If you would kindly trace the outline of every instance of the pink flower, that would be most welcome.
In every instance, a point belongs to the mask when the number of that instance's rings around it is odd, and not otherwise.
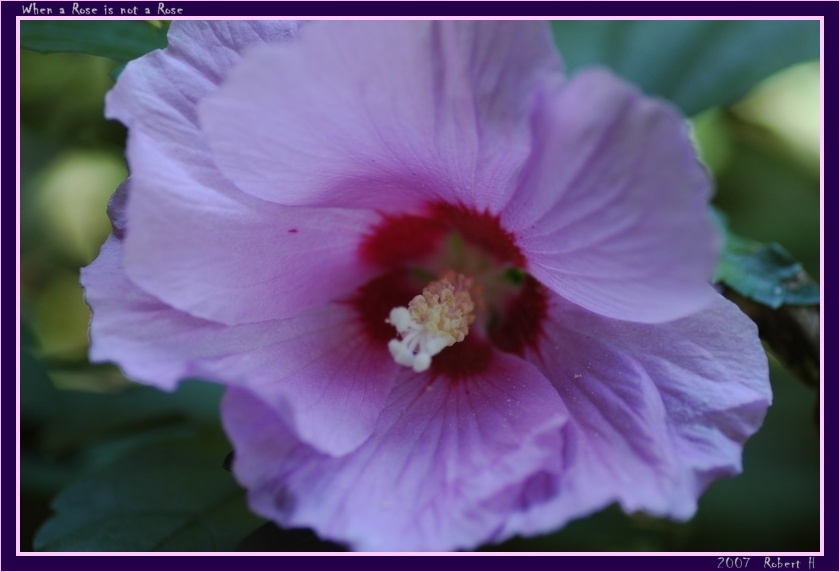
[[[710,481],[739,472],[742,443],[758,429],[770,400],[766,361],[753,324],[709,285],[718,245],[706,207],[711,185],[688,139],[685,122],[668,104],[645,96],[605,71],[590,71],[565,79],[547,27],[538,22],[319,22],[302,25],[274,22],[173,22],[169,47],[130,63],[107,100],[107,114],[127,124],[130,178],[111,202],[114,233],[82,278],[93,313],[91,358],[118,363],[129,377],[170,390],[186,376],[228,384],[222,419],[237,452],[234,470],[254,511],[285,526],[304,526],[359,550],[448,550],[548,531],[617,501],[624,509],[687,520]]]

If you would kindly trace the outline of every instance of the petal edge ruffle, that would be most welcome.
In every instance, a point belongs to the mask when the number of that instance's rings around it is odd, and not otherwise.
[[[634,88],[601,69],[579,73],[559,89],[545,92],[534,118],[534,150],[517,193],[501,215],[503,224],[513,232],[528,261],[528,270],[544,284],[568,300],[607,317],[646,323],[664,322],[691,314],[711,302],[710,283],[720,244],[707,205],[712,185],[689,139],[686,122],[667,103],[643,96]]]
[[[542,349],[529,357],[555,386],[570,413],[570,445],[575,451],[560,484],[575,494],[559,495],[514,521],[528,534],[540,532],[561,514],[593,510],[617,501],[626,512],[641,511],[685,521],[695,513],[699,496],[714,479],[740,473],[743,443],[759,429],[772,398],[768,377],[768,364],[754,325],[735,305],[716,295],[710,309],[668,324],[646,325],[607,319],[555,297]]]
[[[104,245],[98,258],[81,272],[86,299],[92,308],[90,359],[95,362],[114,361],[129,377],[166,390],[173,390],[180,380],[191,377],[249,388],[289,424],[303,441],[328,454],[343,454],[355,448],[369,436],[394,381],[397,367],[384,347],[373,347],[360,332],[357,316],[346,304],[328,305],[290,318],[230,326],[194,317],[169,306],[138,288],[126,277],[121,267],[122,245],[113,235]]]
[[[545,379],[524,361],[496,352],[493,372],[479,379],[451,382],[442,378],[429,384],[430,376],[404,375],[397,383],[369,441],[345,457],[332,459],[316,454],[291,438],[281,422],[248,393],[230,389],[223,402],[223,422],[236,450],[235,475],[248,490],[251,509],[285,526],[315,528],[323,537],[350,544],[355,550],[384,551],[419,550],[439,551],[473,547],[488,540],[498,540],[511,511],[538,499],[529,498],[523,486],[562,471],[563,429],[566,420],[562,403]],[[499,501],[499,495],[513,488],[517,492]]]

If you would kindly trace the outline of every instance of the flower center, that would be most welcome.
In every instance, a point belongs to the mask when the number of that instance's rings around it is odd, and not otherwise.
[[[432,375],[455,380],[479,374],[489,368],[495,350],[522,356],[529,350],[537,350],[548,309],[546,290],[527,272],[527,261],[515,242],[515,237],[503,228],[497,216],[462,206],[439,203],[430,205],[418,214],[384,215],[381,221],[372,227],[359,246],[360,261],[384,271],[378,277],[363,285],[347,300],[356,310],[365,334],[374,345],[387,348],[395,362],[419,372],[429,371]]]
[[[392,309],[386,322],[394,326],[401,338],[389,340],[388,348],[396,363],[412,368],[416,373],[425,371],[430,368],[432,358],[444,349],[464,340],[469,332],[469,327],[475,319],[476,304],[474,298],[480,299],[480,288],[476,286],[471,278],[450,270],[443,273],[440,279],[433,281],[424,288],[421,294],[414,297],[407,306],[400,306]]]

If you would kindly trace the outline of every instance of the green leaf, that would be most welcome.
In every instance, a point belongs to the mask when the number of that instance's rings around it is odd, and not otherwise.
[[[605,552],[609,551],[624,552],[654,552],[683,550],[689,528],[687,524],[651,517],[640,513],[632,515],[625,514],[616,503],[587,517],[572,521],[558,531],[548,534],[528,538],[516,537],[496,545],[485,545],[479,549],[483,552],[542,552],[546,551],[567,552]]]
[[[59,408],[55,398],[58,392],[53,386],[43,362],[36,356],[35,349],[37,344],[34,334],[28,324],[22,320],[20,324],[20,403],[21,417],[24,422],[40,423],[49,418]]]
[[[66,489],[52,502],[56,514],[42,526],[34,540],[35,550],[50,551],[230,551],[262,521],[247,511],[243,492],[221,464],[230,446],[222,439],[202,439],[190,438],[163,441],[131,450],[106,468]]]
[[[272,523],[265,523],[245,537],[240,543],[237,550],[243,552],[343,552],[348,550],[338,543],[320,539],[311,529],[283,529]]]
[[[775,309],[785,305],[815,305],[820,303],[819,287],[810,280],[800,265],[779,245],[774,243],[762,244],[733,235],[728,235],[724,252],[716,268],[715,281],[723,283],[741,295]]]
[[[66,20],[24,20],[20,22],[21,47],[33,51],[45,53],[67,52],[82,53],[105,57],[124,63],[159,48],[167,46],[166,31],[147,22],[138,20],[124,21]]]
[[[60,400],[62,406],[43,424],[43,445],[54,451],[68,451],[82,447],[94,440],[129,435],[138,431],[145,431],[166,425],[177,425],[185,423],[197,427],[203,426],[214,427],[218,425],[219,402],[223,391],[223,386],[192,380],[181,383],[175,392],[169,393],[147,386],[133,386],[120,393],[97,393],[69,390],[54,390],[56,400]]]
[[[758,82],[781,69],[805,60],[818,58],[820,53],[820,30],[818,21],[749,21],[745,20],[685,21],[556,21],[552,23],[555,40],[570,72],[591,65],[606,65],[626,79],[638,85],[647,93],[662,96],[676,103],[686,115],[693,115],[709,108],[733,103],[750,91]]]

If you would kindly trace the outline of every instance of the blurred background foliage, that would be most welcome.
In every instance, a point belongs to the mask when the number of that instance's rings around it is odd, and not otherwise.
[[[78,280],[79,268],[93,261],[110,228],[104,209],[109,197],[126,175],[123,126],[103,118],[103,102],[122,61],[78,53],[44,54],[20,50],[21,375],[21,550],[32,550],[34,535],[51,513],[50,502],[67,486],[97,479],[123,479],[134,470],[154,470],[164,451],[179,444],[204,456],[197,460],[221,482],[208,495],[224,495],[226,512],[210,514],[200,533],[182,536],[194,550],[236,550],[238,540],[260,523],[246,512],[243,496],[221,465],[229,448],[217,422],[218,386],[192,381],[172,395],[133,385],[114,366],[89,364],[86,358],[89,314]],[[701,501],[698,516],[688,523],[674,523],[641,515],[625,516],[615,507],[573,523],[558,533],[530,539],[515,539],[489,550],[546,551],[819,551],[820,482],[817,392],[794,379],[771,357],[774,401],[762,430],[746,444],[743,475],[715,483]],[[820,70],[818,61],[807,61],[773,74],[725,106],[707,109],[691,118],[701,153],[716,182],[715,205],[727,215],[731,230],[744,237],[781,243],[816,280],[820,271]],[[41,532],[37,547],[51,549],[98,549],[51,526]],[[84,497],[95,501],[96,491],[74,492],[62,496],[63,519],[85,518]],[[195,478],[194,471],[174,463],[167,474],[186,489]],[[153,537],[126,550],[185,549]],[[146,490],[148,505],[154,509],[167,501]],[[108,528],[112,514],[92,526]],[[581,41],[558,33],[558,43]]]

